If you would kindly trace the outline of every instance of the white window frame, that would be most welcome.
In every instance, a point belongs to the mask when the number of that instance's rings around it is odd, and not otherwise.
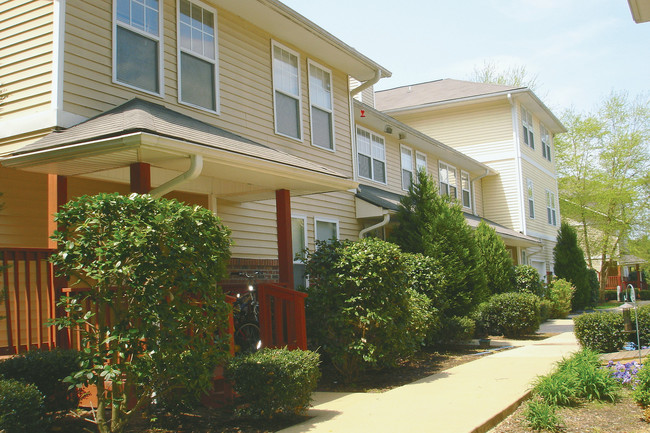
[[[181,0],[177,0],[177,75],[178,83],[177,87],[178,97],[178,103],[220,115],[220,100],[219,77],[219,71],[218,32],[217,24],[218,22],[217,10],[198,0],[187,0],[191,5],[195,4],[205,10],[213,14],[214,20],[213,24],[214,34],[214,48],[215,58],[213,59],[188,49],[181,47],[180,37],[181,31]],[[214,69],[215,109],[213,110],[209,108],[194,104],[182,99],[182,84],[181,61],[181,52],[192,56],[201,60],[212,64]]]
[[[547,220],[548,224],[553,226],[557,226],[556,198],[555,193],[549,190],[546,190],[547,214]]]
[[[417,182],[417,174],[420,170],[420,168],[424,168],[424,172],[428,174],[428,164],[427,155],[424,153],[417,151],[415,153],[415,161],[414,159],[415,167],[415,179]],[[421,164],[420,161],[424,161]]]
[[[408,190],[411,184],[405,185],[404,174],[405,171],[411,173],[411,183],[415,181],[414,168],[414,161],[415,163],[414,153],[413,149],[400,143],[400,168],[401,166],[400,174],[402,189],[406,191]],[[405,167],[403,156],[403,151],[408,151],[410,154],[410,158],[411,160],[409,166]]]
[[[442,196],[446,195],[454,199],[458,199],[458,183],[457,185],[458,177],[457,175],[458,171],[454,166],[439,160],[439,194]],[[449,174],[450,170],[454,172],[454,180],[456,181],[454,185],[451,184],[449,180]],[[443,170],[443,165],[447,172],[447,177],[446,182],[443,182],[442,176]],[[442,191],[442,184],[447,185],[447,190],[444,194]],[[454,194],[452,197],[451,193],[453,187]]]
[[[523,107],[523,104],[521,107],[522,126],[523,130],[524,142],[527,146],[534,150],[535,149],[534,140],[534,135],[533,118],[530,112]]]
[[[271,40],[271,63],[273,88],[274,118],[274,126],[276,134],[302,143],[303,139],[302,102],[302,90],[301,67],[301,61],[300,54],[297,52],[274,40]],[[297,57],[297,69],[298,95],[293,95],[281,90],[277,88],[277,84],[275,78],[275,71],[274,67],[275,61],[275,46]],[[276,92],[279,92],[288,97],[293,98],[298,100],[298,113],[299,117],[298,128],[298,133],[299,137],[295,137],[278,131],[278,116]]]
[[[340,239],[340,228],[339,221],[338,219],[334,219],[323,217],[314,217],[314,242],[315,244],[318,240],[318,224],[319,222],[330,223],[334,223],[336,227],[336,240]]]
[[[542,146],[542,156],[550,162],[551,160],[551,155],[550,136],[547,129],[544,125],[540,123],[540,139]]]
[[[471,183],[471,179],[469,173],[461,169],[460,182],[460,191],[461,189],[460,199],[462,207],[466,209],[472,210],[472,200]],[[467,191],[469,199],[469,204],[466,206],[464,202],[464,194]],[[467,180],[467,189],[464,188],[463,184],[463,180],[464,176]]]
[[[164,97],[164,56],[163,58],[164,51],[163,24],[164,26],[163,13],[164,6],[162,0],[158,4],[158,35],[154,35],[126,23],[122,22],[117,19],[117,8],[118,0],[113,0],[112,46],[112,82],[141,92],[160,97]],[[141,88],[136,86],[119,80],[117,76],[117,28],[118,26],[144,37],[146,37],[157,42],[158,46],[158,84],[159,92],[155,92],[150,90]]]
[[[308,70],[307,70],[309,89],[310,113],[310,121],[311,143],[314,146],[318,148],[333,152],[336,150],[334,110],[334,98],[333,75],[331,70],[308,58]],[[317,104],[312,97],[311,84],[311,68],[313,67],[319,69],[328,74],[330,79],[329,82],[330,103],[331,109]],[[319,145],[314,143],[313,134],[314,129],[313,124],[313,118],[312,109],[313,107],[326,112],[330,113],[330,127],[332,143],[331,142],[332,147],[330,148]]]
[[[303,221],[303,229],[304,249],[307,249],[309,245],[308,235],[307,220],[307,216],[303,215],[296,215],[292,214],[291,217],[292,220],[299,219]],[[304,260],[300,259],[296,259],[297,252],[293,251],[293,246],[292,244],[293,265],[299,265],[304,266],[305,264]],[[309,287],[309,279],[305,277],[305,287]]]
[[[528,208],[529,218],[531,219],[535,219],[535,215],[534,194],[534,187],[533,180],[528,178],[527,179],[527,184]]]
[[[363,127],[357,126],[355,138],[357,141],[357,170],[360,178],[369,180],[383,185],[387,185],[387,174],[386,151],[386,142],[384,137],[373,132]],[[359,131],[362,131],[370,135],[370,154],[368,154],[361,152],[358,143]],[[359,160],[358,155],[360,154],[370,158],[370,167],[371,177],[369,178],[360,174],[359,167]],[[383,144],[383,153],[384,157],[383,159],[375,158],[373,152],[374,149],[373,144],[373,137],[381,140]],[[384,171],[383,176],[384,181],[377,180],[375,175],[374,164],[375,159],[376,160],[383,163]]]

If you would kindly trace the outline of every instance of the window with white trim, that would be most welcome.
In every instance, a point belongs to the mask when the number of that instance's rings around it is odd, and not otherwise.
[[[465,208],[471,209],[471,194],[470,177],[468,172],[461,171],[461,186],[462,202],[462,206]]]
[[[187,0],[179,0],[178,43],[178,60],[179,102],[216,112],[218,111],[218,78],[217,55],[216,22],[216,10],[200,5],[196,2]]]
[[[447,195],[454,199],[457,199],[457,179],[456,168],[447,164],[443,162],[439,162],[439,178],[440,196]]]
[[[531,113],[529,112],[522,106],[521,109],[522,124],[523,132],[524,143],[530,147],[531,149],[535,149],[534,140],[533,123],[533,119]]]
[[[113,80],[118,83],[141,90],[158,95],[162,95],[161,76],[162,63],[161,32],[162,15],[160,11],[160,4],[158,0],[115,0],[114,5],[113,53]]]
[[[331,72],[309,60],[309,89],[311,129],[312,144],[325,149],[334,150],[334,129],[333,112],[332,79]]]
[[[357,127],[357,150],[358,170],[359,176],[368,179],[386,184],[386,164],[385,145],[384,138],[364,129]]]
[[[545,126],[540,123],[540,132],[542,147],[542,151],[543,157],[549,161],[551,161],[551,154],[550,137],[548,131]]]
[[[527,179],[527,194],[528,198],[529,214],[529,218],[533,219],[535,218],[534,201],[534,197],[533,182],[531,179]]]
[[[281,45],[276,42],[272,42],[274,102],[275,124],[276,133],[302,141],[301,102],[300,73],[299,54]]]
[[[307,247],[307,218],[304,216],[292,216],[291,220],[292,240],[293,271],[294,277],[294,288],[307,286],[307,279],[305,275],[304,251]]]
[[[416,173],[423,171],[426,173],[428,172],[427,165],[427,155],[416,151]],[[417,177],[416,175],[416,179],[417,181]]]
[[[413,180],[413,153],[412,149],[402,145],[400,150],[401,158],[401,174],[402,190],[408,190]]]
[[[556,215],[556,211],[555,194],[547,189],[546,191],[547,213],[548,224],[555,226],[557,225]]]
[[[339,239],[339,225],[338,220],[329,219],[323,218],[315,218],[315,240],[318,241],[326,242],[330,241],[334,239]]]

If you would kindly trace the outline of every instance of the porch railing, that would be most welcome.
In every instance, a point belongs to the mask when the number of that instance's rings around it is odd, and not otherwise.
[[[262,342],[265,347],[287,347],[291,349],[307,349],[304,301],[307,295],[306,293],[295,291],[278,284],[271,284],[267,283],[258,285],[258,292],[260,308],[260,329]]]
[[[622,277],[617,275],[615,276],[607,276],[606,290],[616,290],[617,286],[620,286],[623,291],[626,288],[628,284],[632,284],[633,287],[638,288],[642,290],[647,290],[647,284],[645,281],[633,280],[626,280]]]

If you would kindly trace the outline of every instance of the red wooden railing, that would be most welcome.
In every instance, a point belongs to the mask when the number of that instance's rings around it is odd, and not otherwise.
[[[4,303],[4,308],[0,307],[4,316],[0,322],[0,354],[6,355],[19,353],[33,348],[44,349],[51,349],[57,346],[57,337],[55,328],[47,325],[47,321],[56,315],[56,295],[54,287],[54,277],[53,268],[48,259],[55,250],[49,249],[14,248],[0,248],[0,263],[5,271],[1,272]]]
[[[621,276],[616,275],[607,277],[606,290],[616,290],[617,286],[620,286],[623,291],[626,288],[628,284],[632,284],[633,287],[638,288],[642,290],[647,290],[647,283],[644,281],[634,280],[636,281],[626,280]]]
[[[258,286],[258,291],[260,310],[259,317],[262,343],[264,347],[287,347],[291,349],[298,349],[307,350],[307,345],[304,300],[308,294],[289,289],[281,285],[265,283]]]

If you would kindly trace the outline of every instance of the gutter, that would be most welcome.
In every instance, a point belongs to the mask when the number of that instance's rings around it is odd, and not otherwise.
[[[387,225],[390,221],[390,215],[389,213],[385,213],[382,221],[376,224],[361,230],[359,233],[359,239],[363,238],[365,234],[371,231],[376,229]]]
[[[161,197],[169,192],[173,191],[180,184],[197,178],[201,174],[203,167],[203,158],[201,155],[193,154],[190,157],[190,168],[184,173],[174,178],[151,190],[149,194],[156,198]]]
[[[352,97],[377,83],[382,77],[382,71],[381,69],[377,69],[373,78],[364,82],[364,83],[349,92]]]
[[[486,168],[484,174],[478,176],[473,179],[470,180],[471,185],[472,189],[471,199],[472,201],[471,206],[472,204],[472,211],[473,215],[478,216],[478,215],[475,204],[475,190],[474,186],[475,182],[489,175],[490,173],[490,169]]]

